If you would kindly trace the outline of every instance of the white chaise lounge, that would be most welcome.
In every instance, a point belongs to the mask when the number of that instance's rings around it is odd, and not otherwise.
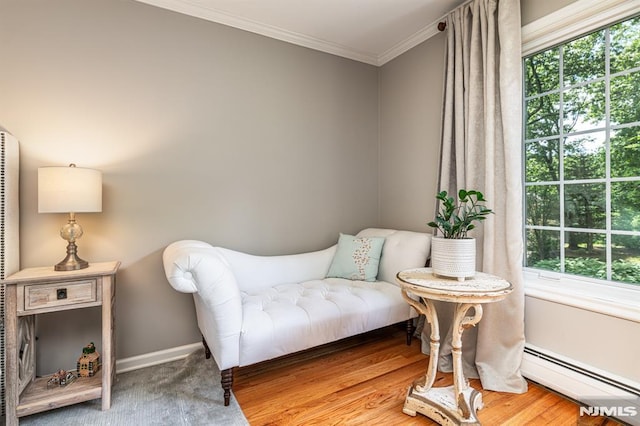
[[[431,236],[424,233],[370,228],[362,231],[350,240],[351,246],[345,245],[346,236],[341,235],[339,243],[327,249],[308,253],[277,256],[256,256],[210,245],[202,241],[188,240],[173,242],[163,252],[164,269],[169,283],[178,291],[193,294],[198,325],[203,337],[207,358],[212,354],[222,374],[222,385],[225,396],[225,405],[229,404],[234,368],[253,364],[401,322],[407,321],[407,344],[411,341],[411,319],[418,315],[402,297],[394,277],[400,270],[425,266],[430,250]],[[345,278],[335,278],[345,274],[338,263],[353,246],[364,242],[367,253],[372,242],[379,243],[382,238],[383,242],[378,264],[376,259],[363,261],[375,272],[368,271],[369,276],[349,275]],[[362,265],[362,245],[356,247],[356,253],[351,253],[359,269]]]

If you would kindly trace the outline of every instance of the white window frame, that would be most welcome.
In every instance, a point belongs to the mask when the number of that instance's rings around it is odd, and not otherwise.
[[[640,290],[627,285],[613,282],[604,282],[584,277],[575,277],[558,273],[528,268],[524,268],[525,295],[636,322],[640,322]],[[636,14],[640,13],[640,0],[579,0],[553,13],[541,18],[522,27],[522,57],[541,51]]]

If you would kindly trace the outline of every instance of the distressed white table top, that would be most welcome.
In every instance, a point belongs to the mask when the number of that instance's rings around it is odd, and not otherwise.
[[[397,274],[397,281],[401,287],[419,296],[437,300],[468,303],[481,303],[501,300],[513,291],[513,286],[506,280],[496,276],[480,272],[476,272],[475,276],[459,282],[456,278],[445,278],[433,274],[431,268],[417,268],[402,271]]]
[[[34,282],[52,280],[69,279],[79,279],[90,276],[98,276],[111,275],[116,273],[120,265],[120,261],[110,261],[112,262],[90,263],[88,267],[83,269],[70,271],[55,271],[53,265],[44,267],[36,267],[23,269],[7,277],[4,281],[7,285],[16,284],[23,282]]]

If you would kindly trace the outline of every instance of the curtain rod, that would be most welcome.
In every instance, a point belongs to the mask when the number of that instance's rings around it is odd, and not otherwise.
[[[466,6],[470,3],[474,1],[475,0],[468,0],[466,1],[465,1],[461,4],[442,17],[440,18],[440,22],[438,22],[437,27],[438,30],[442,32],[446,29],[446,18],[450,13],[459,8],[465,7]]]

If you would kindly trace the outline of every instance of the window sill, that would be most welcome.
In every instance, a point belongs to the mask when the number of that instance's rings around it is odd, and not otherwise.
[[[574,307],[606,315],[640,323],[640,289],[613,283],[603,283],[586,280],[576,279],[558,274],[546,273],[535,270],[525,269],[524,273],[525,295],[530,297]]]

